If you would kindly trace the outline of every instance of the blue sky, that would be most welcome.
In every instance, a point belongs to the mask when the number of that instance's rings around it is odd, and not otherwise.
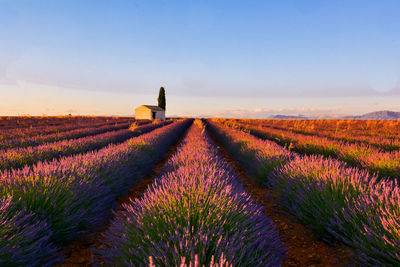
[[[238,1],[234,0],[194,1],[100,1],[0,0],[0,90],[1,96],[0,115],[40,114],[64,114],[129,115],[137,105],[156,103],[159,86],[165,86],[167,95],[167,115],[199,115],[260,117],[275,113],[296,114],[355,114],[382,109],[400,110],[400,68],[400,1],[295,1]]]

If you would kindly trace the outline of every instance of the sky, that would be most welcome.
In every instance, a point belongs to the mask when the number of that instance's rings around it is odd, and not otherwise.
[[[176,0],[112,0],[68,0],[0,0],[0,115],[133,115],[135,108],[143,104],[156,104],[160,86],[166,87],[167,116],[267,117],[272,114],[331,116],[358,114],[379,110],[400,110],[400,1],[396,0],[336,0],[283,0],[279,1],[231,0],[190,1]]]

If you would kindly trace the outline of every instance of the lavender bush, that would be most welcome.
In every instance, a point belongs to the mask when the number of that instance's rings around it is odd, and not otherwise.
[[[176,266],[183,267],[200,267],[201,265],[200,266],[198,255],[196,254],[193,259],[189,259],[187,263],[187,259],[184,257],[181,258],[180,263],[180,264]],[[233,265],[228,262],[224,257],[222,257],[219,259],[214,259],[213,256],[209,265],[206,266],[209,267],[233,267]],[[149,259],[149,267],[156,267],[156,265],[154,265],[153,257],[150,256]]]
[[[51,266],[62,258],[56,260],[52,257],[56,251],[56,247],[48,240],[52,233],[46,222],[37,220],[33,214],[29,214],[25,209],[20,210],[16,210],[12,201],[12,197],[4,197],[0,199],[0,266]]]
[[[115,198],[128,190],[129,186],[139,179],[143,173],[150,170],[151,166],[167,151],[169,146],[179,137],[188,126],[190,120],[180,122],[174,123],[127,141],[119,145],[112,145],[98,151],[64,158],[58,161],[40,163],[33,168],[25,168],[21,170],[6,171],[0,175],[0,195],[6,197],[12,197],[13,209],[14,214],[20,210],[26,210],[29,214],[33,214],[41,222],[45,223],[50,228],[48,241],[59,244],[79,238],[91,228],[98,226],[110,215],[110,210],[115,204]],[[34,243],[30,246],[38,249]],[[12,242],[18,243],[18,239]]]
[[[355,167],[368,169],[371,174],[378,173],[381,178],[390,177],[394,179],[398,179],[400,170],[400,151],[395,151],[387,152],[373,146],[362,144],[351,144],[341,141],[334,140],[329,138],[299,134],[284,130],[279,130],[271,128],[258,127],[242,123],[233,123],[230,121],[224,121],[225,124],[232,127],[241,127],[259,137],[269,139],[278,143],[278,144],[290,147],[299,153],[309,155],[316,154],[320,154],[327,157],[334,157],[343,161]]]
[[[280,266],[284,251],[272,221],[263,214],[261,207],[252,200],[239,183],[236,176],[219,153],[215,146],[205,133],[203,128],[194,124],[175,154],[164,168],[164,174],[157,178],[141,199],[131,199],[130,203],[124,206],[126,210],[123,217],[118,217],[106,234],[105,246],[100,252],[108,265],[132,266],[186,266],[185,259],[190,259],[189,266],[194,262],[196,266],[215,266],[219,263],[223,266]],[[224,258],[228,259],[229,263],[225,262]]]
[[[20,147],[37,146],[46,143],[59,141],[69,139],[74,139],[104,133],[109,131],[113,131],[123,129],[127,129],[130,125],[127,123],[113,125],[115,124],[108,124],[101,126],[89,126],[84,128],[80,128],[68,131],[58,132],[50,134],[44,135],[39,135],[28,137],[15,138],[10,140],[0,140],[0,149],[6,149]]]
[[[77,139],[65,140],[53,143],[48,143],[38,146],[11,149],[0,151],[0,170],[7,170],[15,168],[21,168],[25,166],[31,166],[40,161],[47,161],[59,158],[63,156],[68,156],[101,148],[113,143],[117,143],[122,142],[130,138],[137,136],[142,133],[147,132],[170,123],[170,121],[166,121],[155,125],[147,125],[139,126],[135,131],[131,131],[128,129],[123,129]]]
[[[129,123],[133,119],[125,118],[113,118],[105,117],[101,118],[97,117],[81,117],[77,120],[64,121],[60,121],[57,123],[54,122],[54,117],[39,124],[35,121],[28,123],[29,127],[16,127],[16,125],[12,126],[4,126],[4,124],[0,127],[0,142],[14,140],[12,139],[28,138],[36,136],[43,136],[51,134],[61,134],[66,131],[90,127],[98,127],[106,125],[113,125],[124,124]],[[0,117],[0,121],[4,123],[4,119],[2,120]]]
[[[359,261],[362,265],[379,266],[400,266],[400,260],[400,189],[396,182],[383,180],[373,186],[368,193],[362,194],[356,197],[346,199],[345,205],[342,209],[338,211],[336,216],[332,219],[330,224],[337,227],[330,227],[330,230],[336,238],[355,248],[359,256]]]
[[[337,226],[330,224],[334,216],[344,217],[336,212],[344,208],[347,200],[356,198],[362,194],[369,194],[369,192],[376,182],[377,176],[369,176],[368,172],[353,168],[349,168],[341,162],[331,159],[327,159],[320,156],[307,156],[301,157],[299,156],[294,159],[278,170],[270,181],[271,186],[278,194],[281,203],[288,209],[301,221],[312,228],[323,240],[332,239],[329,229]],[[348,225],[348,227],[353,227],[355,231],[354,226]]]
[[[226,127],[212,120],[207,120],[208,129],[222,142],[227,149],[239,162],[243,168],[247,170],[251,175],[257,179],[259,183],[266,183],[269,176],[275,169],[289,160],[293,156],[287,149],[283,148],[275,143],[267,140],[262,140],[256,137],[250,135],[242,131]]]
[[[277,172],[275,179],[272,179],[273,187],[278,193],[283,204],[299,219],[314,229],[324,239],[334,238],[354,248],[358,255],[357,261],[362,265],[383,266],[398,266],[400,262],[400,192],[397,183],[393,181],[383,180],[377,182],[378,177],[369,175],[367,171],[348,167],[335,160],[312,156],[298,157],[287,164]]]
[[[342,162],[333,159],[320,156],[301,156],[297,155],[282,166],[277,166],[274,173],[269,178],[269,185],[277,192],[281,203],[285,207],[300,220],[310,227],[324,239],[330,241],[334,239],[339,240],[353,248],[357,254],[356,260],[363,266],[400,266],[400,210],[399,206],[400,200],[400,189],[395,179],[391,181],[368,173],[368,171],[350,167]],[[212,124],[220,131],[224,131],[226,135],[219,135],[220,138],[225,139],[226,144],[232,146],[239,141],[233,141],[234,136],[238,136],[235,129],[226,130],[226,127],[217,123]],[[253,137],[249,134],[243,133],[242,138],[250,143]],[[261,151],[265,149],[261,145],[258,149]],[[238,156],[245,157],[244,153]]]

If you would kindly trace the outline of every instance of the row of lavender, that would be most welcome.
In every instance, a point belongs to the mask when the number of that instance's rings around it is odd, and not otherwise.
[[[59,133],[76,129],[91,127],[96,127],[108,125],[114,125],[125,124],[130,123],[135,121],[134,119],[122,118],[116,118],[118,119],[110,118],[102,118],[95,120],[91,120],[91,118],[87,118],[76,121],[72,121],[68,123],[57,125],[42,125],[23,128],[0,129],[0,140],[10,140],[18,138],[26,138],[41,135],[46,135],[50,134]]]
[[[344,134],[349,134],[353,136],[374,137],[380,137],[383,139],[399,139],[400,137],[399,130],[400,132],[400,121],[386,120],[333,120],[329,119],[325,120],[319,119],[314,120],[302,119],[291,119],[287,120],[271,119],[237,119],[239,120],[259,125],[260,124],[270,127],[280,129],[286,129],[294,131],[302,131],[310,134],[319,133],[330,133],[339,135]]]
[[[266,125],[262,119],[258,122],[253,121],[253,125],[256,124],[261,125],[264,127],[269,127],[282,130],[288,131],[292,131],[296,133],[314,136],[325,137],[336,140],[343,141],[349,143],[354,143],[370,145],[381,149],[385,151],[394,151],[400,149],[400,140],[399,136],[394,136],[386,137],[382,135],[366,135],[350,132],[352,131],[334,131],[326,129],[327,130],[303,129],[298,129],[289,127],[281,126],[276,126],[272,127],[267,124]]]
[[[67,131],[60,132],[44,135],[37,135],[28,137],[16,138],[9,140],[0,140],[0,149],[2,150],[19,147],[37,146],[46,143],[59,141],[69,139],[74,139],[102,133],[109,131],[124,129],[129,127],[129,123],[124,123],[122,124],[109,124],[97,126],[90,126],[83,128],[75,129]]]
[[[1,205],[0,222],[0,266],[22,266],[26,265],[39,266],[51,265],[62,259],[56,252],[66,242],[79,238],[90,229],[103,224],[105,219],[110,215],[110,209],[115,206],[115,197],[126,192],[130,185],[142,177],[178,138],[189,125],[190,121],[186,120],[171,124],[143,135],[130,139],[120,145],[111,145],[96,152],[91,152],[70,157],[48,163],[41,163],[34,167],[2,174],[0,178]]]
[[[76,139],[64,140],[52,143],[47,143],[42,145],[23,148],[17,148],[4,150],[0,150],[0,170],[2,171],[22,168],[26,166],[31,166],[42,161],[48,161],[59,158],[102,148],[110,144],[122,142],[139,134],[147,132],[172,122],[173,121],[166,121],[153,124],[146,124],[138,127],[133,130],[129,129],[123,129],[114,131],[110,131],[100,134],[80,138]]]
[[[130,117],[121,117],[115,116],[111,117],[107,116],[4,116],[0,116],[0,130],[15,129],[20,129],[46,126],[44,127],[53,126],[59,126],[69,124],[71,125],[76,124],[85,124],[90,123],[92,124],[102,122],[115,122],[123,120],[130,120]]]
[[[201,121],[196,121],[189,131],[176,152],[164,167],[162,173],[140,199],[132,199],[125,206],[124,216],[118,217],[105,235],[104,246],[99,252],[109,266],[280,266],[284,255],[284,250],[272,221],[264,214],[262,208],[252,200],[242,187],[233,171],[227,164],[205,131]]]
[[[313,136],[298,134],[292,132],[262,127],[258,127],[243,123],[233,124],[225,120],[225,124],[232,126],[238,126],[247,130],[251,133],[259,137],[269,139],[287,147],[293,149],[297,152],[311,155],[314,154],[320,154],[329,157],[334,157],[343,161],[355,167],[364,168],[370,171],[371,174],[378,173],[380,177],[390,177],[395,179],[399,179],[400,167],[400,151],[387,152],[375,147],[362,144],[352,144],[331,139],[324,137]]]
[[[367,171],[349,167],[339,161],[319,156],[300,156],[268,140],[262,140],[244,132],[223,125],[214,121],[208,121],[209,128],[226,147],[235,158],[262,183],[266,184],[276,191],[281,202],[291,213],[314,230],[322,238],[328,241],[338,240],[354,248],[357,254],[357,259],[362,265],[391,266],[398,266],[400,262],[400,189],[395,181],[383,180],[377,181],[377,175],[370,175]]]

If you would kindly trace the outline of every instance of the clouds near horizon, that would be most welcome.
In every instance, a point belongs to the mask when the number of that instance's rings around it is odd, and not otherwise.
[[[137,1],[98,1],[2,0],[0,7],[0,49],[0,89],[12,102],[19,98],[10,91],[19,91],[22,98],[27,97],[31,89],[39,95],[35,108],[44,105],[55,110],[60,106],[60,112],[68,111],[87,112],[87,108],[80,108],[72,103],[62,103],[63,99],[52,95],[52,101],[62,101],[58,104],[42,101],[52,92],[76,96],[80,93],[89,99],[96,99],[96,94],[107,95],[110,101],[121,101],[127,94],[142,99],[141,95],[156,94],[159,87],[165,86],[168,96],[196,101],[194,97],[213,98],[231,97],[230,107],[222,107],[233,114],[238,110],[258,117],[258,112],[241,106],[242,98],[279,98],[296,99],[311,108],[319,108],[311,101],[304,100],[317,98],[336,99],[337,106],[343,105],[343,98],[364,98],[400,96],[400,18],[397,13],[400,8],[400,2],[394,0],[338,1],[287,0],[279,1],[234,0],[202,1],[163,1],[159,0]],[[174,113],[201,114],[200,110],[182,104]],[[100,97],[91,109],[101,112],[104,100]],[[116,112],[128,112],[130,108],[128,101],[120,110],[115,104]],[[217,112],[215,108],[204,106],[205,112]],[[386,106],[392,105],[389,100],[383,100]],[[21,102],[30,103],[27,98]]]

